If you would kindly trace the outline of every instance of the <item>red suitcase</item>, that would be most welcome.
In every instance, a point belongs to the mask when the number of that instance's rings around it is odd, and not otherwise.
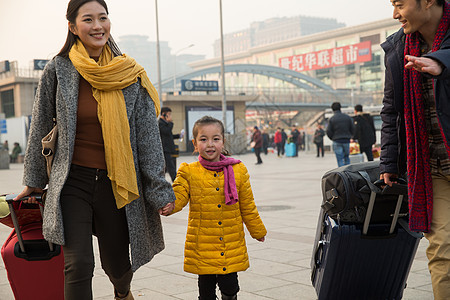
[[[8,203],[11,210],[11,214],[15,227],[1,248],[1,253],[7,273],[10,284],[16,300],[27,300],[31,299],[38,300],[64,300],[64,259],[61,246],[52,244],[44,240],[42,233],[42,223],[33,223],[19,226],[16,215],[12,207],[12,203]]]

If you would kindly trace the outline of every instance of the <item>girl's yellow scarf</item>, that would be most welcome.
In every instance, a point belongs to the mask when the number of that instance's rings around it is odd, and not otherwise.
[[[141,84],[147,91],[154,102],[157,116],[160,112],[160,104],[157,92],[150,81],[144,69],[132,58],[124,55],[113,57],[109,46],[105,45],[97,63],[91,59],[82,43],[78,40],[70,50],[69,57],[78,72],[85,79],[92,85],[94,97],[98,103],[98,116],[102,129],[105,151],[105,157],[109,177],[112,183],[112,187],[118,208],[121,208],[139,197],[136,173],[130,140],[130,131],[125,102],[122,89],[136,82],[140,78]]]

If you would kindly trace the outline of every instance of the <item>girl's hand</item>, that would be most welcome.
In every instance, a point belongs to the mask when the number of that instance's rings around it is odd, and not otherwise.
[[[33,193],[43,193],[43,189],[26,186],[22,192],[17,195],[13,200],[18,200],[27,196]],[[35,197],[32,197],[27,200],[22,201],[25,203],[32,203],[37,204],[39,203],[36,199]]]
[[[260,242],[264,242],[265,241],[265,237],[263,237],[259,239],[256,239]]]
[[[176,203],[172,202],[170,203],[169,203],[162,208],[159,209],[159,214],[164,216],[168,216],[173,210],[175,206],[175,204]]]

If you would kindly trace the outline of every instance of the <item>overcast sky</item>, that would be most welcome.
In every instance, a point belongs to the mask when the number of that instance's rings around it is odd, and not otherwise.
[[[68,0],[0,0],[0,60],[18,60],[21,67],[27,67],[33,59],[50,59],[58,52],[64,43],[67,33],[67,23],[65,16]],[[316,1],[294,0],[223,0],[223,26],[226,33],[248,28],[251,22],[264,20],[273,17],[289,17],[299,15],[333,18],[350,26],[389,18],[393,15],[390,0],[322,0]],[[182,52],[184,54],[204,54],[212,58],[214,40],[220,38],[219,0],[158,0],[159,31],[160,41],[168,41],[171,48],[175,52],[191,44],[196,45]],[[120,40],[120,36],[129,34],[148,35],[150,40],[156,41],[155,0],[107,0],[112,26],[111,32],[116,40]]]

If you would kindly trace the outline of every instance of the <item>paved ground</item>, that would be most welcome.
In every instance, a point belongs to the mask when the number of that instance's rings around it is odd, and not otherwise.
[[[251,267],[247,271],[239,273],[241,291],[238,298],[242,300],[279,299],[318,299],[310,282],[310,262],[318,215],[321,201],[320,178],[325,171],[336,167],[334,156],[330,154],[320,159],[311,154],[300,153],[299,158],[278,158],[273,153],[262,157],[265,162],[261,165],[254,165],[256,158],[252,153],[234,157],[243,161],[248,168],[251,176],[251,182],[257,205],[263,220],[268,230],[268,234],[264,243],[257,242],[247,235]],[[188,207],[174,216],[163,218],[166,245],[166,249],[151,262],[137,271],[133,279],[132,290],[136,299],[153,299],[157,300],[180,299],[197,299],[197,286],[196,275],[183,272],[183,255]],[[404,299],[415,299],[419,300],[433,299],[425,252],[427,241],[422,238],[408,281],[408,286],[404,293]],[[23,171],[23,164],[12,164],[10,170],[0,170],[0,193],[18,193],[21,189],[21,178]],[[112,299],[112,287],[102,270],[97,256],[95,274],[93,282],[95,299]],[[13,299],[3,264],[0,261],[0,299],[5,300]],[[0,241],[5,240],[11,229],[0,223]],[[178,158],[178,163],[183,161],[190,162],[196,158],[189,156]]]

